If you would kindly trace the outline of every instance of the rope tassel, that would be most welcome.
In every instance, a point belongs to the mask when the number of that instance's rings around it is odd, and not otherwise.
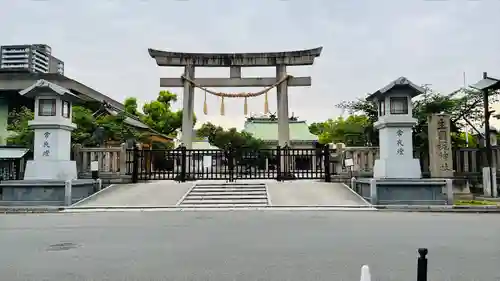
[[[244,115],[248,115],[248,108],[247,97],[245,97],[244,100]]]
[[[232,98],[245,98],[244,108],[244,112],[246,116],[248,113],[248,98],[260,96],[264,94],[265,96],[264,111],[265,115],[269,113],[268,92],[273,88],[279,85],[293,76],[288,75],[282,78],[272,85],[260,91],[252,93],[234,93],[230,94],[228,93],[216,92],[212,90],[206,88],[196,83],[192,80],[182,75],[181,78],[186,81],[190,83],[195,87],[201,89],[205,91],[205,97],[203,109],[204,114],[206,115],[208,114],[207,105],[207,93],[221,98],[221,105],[220,109],[221,115],[225,115],[224,100],[225,97]]]
[[[208,114],[207,105],[207,91],[205,91],[204,100],[203,111],[206,116]]]
[[[267,91],[265,94],[264,109],[264,113],[267,114],[269,113],[268,95]]]
[[[220,113],[223,117],[225,114],[224,99],[224,97],[221,97],[221,104],[220,109]]]

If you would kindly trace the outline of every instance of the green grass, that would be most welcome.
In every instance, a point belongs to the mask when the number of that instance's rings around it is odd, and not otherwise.
[[[482,200],[458,200],[454,202],[454,205],[469,205],[478,206],[493,205],[497,205],[497,202]]]

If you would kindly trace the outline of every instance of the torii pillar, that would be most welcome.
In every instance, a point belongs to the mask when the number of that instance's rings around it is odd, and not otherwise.
[[[184,76],[194,82],[201,87],[269,87],[287,76],[286,67],[312,65],[315,58],[321,56],[322,46],[314,49],[280,52],[250,53],[190,53],[172,52],[148,49],[150,56],[155,59],[158,66],[177,67],[184,67]],[[190,81],[180,78],[160,78],[160,87],[183,87],[183,110],[181,142],[188,148],[192,148],[193,133],[194,87]],[[278,127],[279,145],[283,146],[289,143],[289,132],[288,87],[305,86],[311,86],[311,77],[290,77],[277,86]],[[195,67],[225,67],[230,68],[230,78],[195,78]],[[276,67],[276,77],[263,77],[241,78],[241,67]]]
[[[288,94],[288,81],[284,80],[282,83],[277,86],[277,103],[278,125],[278,144],[282,147],[290,143],[289,122],[289,117]],[[286,65],[276,65],[276,80],[284,79],[287,75],[286,69]]]
[[[183,94],[183,104],[182,127],[181,140],[182,144],[188,149],[192,149],[193,132],[194,120],[194,86],[187,80],[182,81],[184,85]],[[184,76],[189,79],[194,80],[195,70],[194,65],[186,65],[184,71]]]

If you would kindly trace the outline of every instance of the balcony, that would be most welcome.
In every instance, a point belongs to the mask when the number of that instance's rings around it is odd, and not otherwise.
[[[5,55],[7,54],[2,54],[2,59],[6,60],[13,59],[17,59],[28,58],[29,56],[30,55],[23,53],[19,53],[21,54],[11,54]]]
[[[46,60],[50,59],[49,58],[47,54],[38,50],[34,49],[36,50],[33,50],[33,53],[35,56],[39,56]]]
[[[15,69],[24,68],[28,68],[28,64],[2,64],[0,65],[2,69],[11,69],[9,68]]]
[[[30,61],[27,59],[2,59],[2,63],[7,64],[26,64]]]
[[[2,54],[21,54],[28,53],[28,49],[3,49],[2,52]]]

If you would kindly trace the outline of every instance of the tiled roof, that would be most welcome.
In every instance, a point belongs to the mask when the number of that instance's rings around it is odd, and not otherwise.
[[[209,140],[201,140],[199,141],[193,141],[192,145],[192,149],[205,150],[203,149],[210,150],[214,149],[218,149],[220,148],[211,145],[208,141]]]
[[[278,141],[278,124],[277,120],[275,121],[267,119],[257,119],[255,120],[250,120],[245,123],[244,131],[250,133],[256,138],[266,141]],[[317,136],[310,133],[307,123],[304,121],[297,121],[289,120],[290,138],[291,141],[317,141]]]

